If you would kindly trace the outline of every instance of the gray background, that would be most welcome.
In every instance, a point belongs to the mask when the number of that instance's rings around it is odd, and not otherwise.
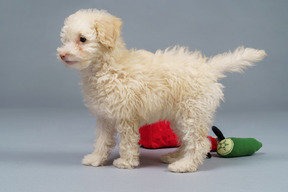
[[[288,157],[287,149],[288,99],[287,51],[288,35],[288,0],[246,0],[239,1],[225,0],[198,1],[186,0],[169,1],[159,0],[81,0],[0,0],[0,152],[0,192],[24,192],[67,191],[71,192],[88,191],[151,191],[237,191],[284,191],[288,189],[287,179]],[[216,114],[215,123],[226,136],[245,137],[255,137],[263,143],[263,147],[254,156],[229,159],[220,158],[215,154],[200,167],[198,173],[188,174],[173,174],[168,172],[167,165],[161,164],[159,160],[160,155],[175,149],[165,149],[153,150],[141,149],[141,166],[133,170],[120,170],[113,167],[111,160],[119,156],[117,150],[112,152],[108,165],[98,168],[82,166],[80,162],[83,156],[92,150],[95,126],[95,117],[91,117],[83,105],[81,91],[78,85],[79,79],[77,72],[66,68],[56,59],[56,49],[60,44],[59,34],[65,18],[81,8],[92,8],[105,9],[124,20],[123,35],[128,48],[146,49],[152,51],[178,45],[189,46],[191,50],[199,49],[208,57],[225,51],[232,50],[241,45],[266,50],[268,56],[254,67],[246,70],[244,74],[229,74],[227,78],[220,80],[225,86],[225,101]]]

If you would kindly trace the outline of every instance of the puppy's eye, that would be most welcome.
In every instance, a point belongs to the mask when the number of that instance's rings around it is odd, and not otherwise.
[[[84,42],[82,43],[86,42],[87,39],[83,37],[80,37],[80,42]]]

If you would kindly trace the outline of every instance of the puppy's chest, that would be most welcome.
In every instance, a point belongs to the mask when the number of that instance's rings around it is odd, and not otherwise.
[[[106,115],[111,114],[111,109],[114,102],[115,104],[115,99],[120,99],[119,96],[119,88],[121,87],[121,83],[118,81],[116,76],[112,74],[108,73],[109,74],[101,75],[92,75],[90,74],[83,77],[82,78],[81,82],[82,88],[82,90],[87,107],[89,107],[93,114],[100,115]]]
[[[82,89],[86,102],[88,102],[90,104],[96,105],[100,105],[105,103],[109,94],[111,94],[113,90],[111,85],[110,89],[108,85],[107,86],[107,81],[104,80],[96,77],[88,77],[90,78],[83,79],[82,82]]]

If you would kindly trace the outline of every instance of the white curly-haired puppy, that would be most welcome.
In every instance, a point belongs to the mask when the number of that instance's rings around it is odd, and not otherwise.
[[[211,58],[206,58],[199,52],[190,52],[186,47],[176,47],[163,51],[159,50],[154,53],[143,50],[127,50],[120,35],[122,23],[120,19],[103,10],[89,9],[76,12],[67,18],[61,33],[62,46],[57,49],[59,58],[70,68],[79,70],[81,77],[81,82],[86,103],[92,114],[98,117],[97,124],[97,135],[94,152],[84,157],[83,164],[94,166],[102,166],[108,158],[109,152],[115,145],[115,136],[118,131],[120,138],[119,149],[120,157],[113,162],[115,167],[129,169],[139,166],[139,129],[141,125],[153,123],[162,120],[170,120],[172,128],[176,131],[182,142],[181,146],[175,152],[162,156],[161,160],[165,163],[169,163],[168,169],[173,172],[194,172],[203,161],[210,149],[210,143],[206,137],[213,119],[213,115],[223,97],[223,86],[217,82],[219,78],[225,77],[224,72],[240,72],[247,67],[264,58],[266,51],[240,47],[233,52],[224,53]]]

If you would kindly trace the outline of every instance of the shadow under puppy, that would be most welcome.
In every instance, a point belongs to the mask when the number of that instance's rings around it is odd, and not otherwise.
[[[101,166],[107,161],[110,151],[115,145],[115,136],[118,131],[120,138],[119,149],[120,157],[113,162],[115,167],[129,169],[139,166],[139,127],[147,123],[149,124],[161,120],[169,120],[171,124],[182,141],[182,145],[174,152],[161,156],[162,161],[169,164],[168,169],[173,172],[194,172],[203,161],[210,148],[210,143],[207,139],[209,128],[213,120],[213,115],[223,97],[223,86],[216,80],[225,77],[224,72],[240,72],[247,67],[264,58],[266,51],[240,47],[234,51],[217,55],[208,59],[199,52],[191,52],[185,47],[177,46],[163,51],[159,50],[154,53],[143,50],[127,50],[120,34],[122,23],[120,19],[102,10],[90,9],[88,10],[81,10],[73,14],[66,19],[61,33],[62,46],[57,49],[59,59],[64,62],[67,67],[79,70],[81,77],[81,84],[86,104],[92,114],[98,117],[97,124],[97,137],[95,141],[95,150],[90,154],[84,157],[83,164],[94,166]]]

